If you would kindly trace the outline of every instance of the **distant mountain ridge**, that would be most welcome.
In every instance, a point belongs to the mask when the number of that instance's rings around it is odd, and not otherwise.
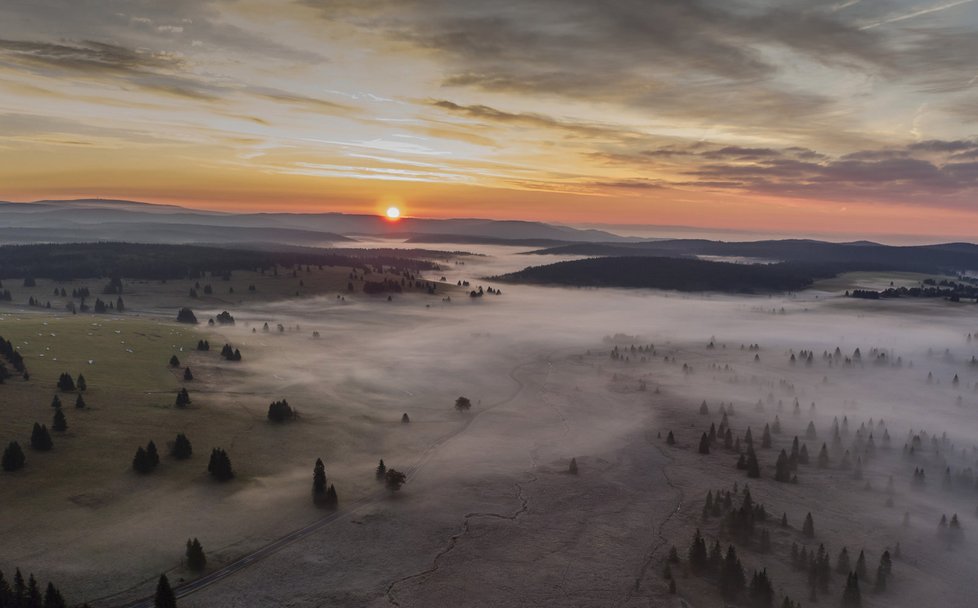
[[[480,239],[537,241],[541,244],[576,242],[627,242],[638,240],[598,230],[579,229],[533,221],[457,218],[447,219],[403,218],[395,223],[377,215],[330,213],[235,213],[196,210],[177,206],[111,199],[78,199],[74,200],[46,200],[27,203],[0,202],[0,228],[21,228],[34,230],[29,239],[39,238],[56,242],[69,242],[122,239],[141,242],[200,242],[202,226],[214,230],[206,242],[245,242],[254,238],[243,229],[303,231],[299,233],[282,232],[276,238],[263,238],[290,244],[311,245],[328,241],[345,240],[345,235],[418,237],[422,235],[450,235]],[[188,233],[182,239],[178,229],[167,231],[165,241],[155,232],[160,223],[184,226]],[[34,242],[0,230],[0,242]],[[125,231],[119,234],[111,233],[116,229]]]

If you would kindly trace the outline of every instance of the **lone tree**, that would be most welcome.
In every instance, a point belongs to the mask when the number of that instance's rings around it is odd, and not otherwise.
[[[198,321],[192,310],[189,308],[185,307],[180,309],[177,315],[177,322],[191,324],[197,324]]]
[[[466,412],[470,410],[472,405],[470,400],[467,397],[461,396],[455,400],[455,409],[460,412]]]
[[[11,472],[19,470],[25,465],[26,461],[25,455],[18,442],[12,440],[8,445],[3,454],[2,459],[2,467],[4,471]]]
[[[410,419],[407,413],[403,413],[401,420],[401,423],[404,424],[410,423]]]
[[[169,361],[169,366],[172,368],[178,368],[180,365],[180,361],[176,355],[172,355]]]
[[[378,464],[375,470],[375,477],[377,481],[385,481],[386,478],[387,468],[383,460],[384,459],[380,459]]]
[[[58,432],[65,432],[68,427],[65,416],[62,410],[59,407],[55,412],[53,417],[52,426],[52,430]]]
[[[227,481],[233,478],[234,476],[230,460],[226,452],[221,448],[213,448],[208,467],[208,471],[217,481]]]
[[[312,490],[313,502],[320,505],[325,503],[327,495],[327,478],[324,464],[321,458],[317,458],[314,466]]]
[[[392,468],[389,468],[385,475],[385,485],[392,495],[399,491],[402,486],[406,481],[406,475],[403,473]]]
[[[39,451],[50,451],[53,447],[53,443],[49,432],[46,426],[41,424],[35,423],[32,430],[31,445],[32,449]]]
[[[812,515],[809,511],[805,518],[803,525],[802,531],[803,535],[809,538],[813,538],[815,534],[814,533],[814,525]]]
[[[165,574],[161,574],[158,583],[154,598],[154,608],[176,608],[177,604],[175,595]]]
[[[191,404],[191,400],[189,396],[189,393],[186,388],[181,388],[176,397],[175,403],[176,407],[182,408],[187,406]]]
[[[206,557],[200,541],[196,538],[186,540],[186,564],[189,570],[196,572],[200,572],[204,570],[206,566]]]
[[[179,460],[189,459],[192,455],[192,447],[191,443],[184,433],[177,434],[170,451],[172,457]]]
[[[577,463],[576,458],[572,457],[568,468],[568,472],[573,475],[578,475],[578,467]]]
[[[270,421],[275,422],[282,422],[293,419],[295,417],[295,413],[286,400],[282,399],[281,401],[272,402],[269,406],[267,416]]]

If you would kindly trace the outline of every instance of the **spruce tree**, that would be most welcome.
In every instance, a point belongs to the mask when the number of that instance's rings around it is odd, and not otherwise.
[[[722,596],[728,601],[732,602],[736,601],[746,586],[746,579],[742,565],[738,558],[734,547],[731,544],[728,548],[721,570],[719,583]]]
[[[13,593],[1,570],[0,572],[0,606],[7,608],[12,608],[14,605],[14,597]]]
[[[851,570],[850,558],[846,547],[844,546],[841,550],[837,559],[836,572],[839,574],[848,574]]]
[[[55,411],[53,418],[52,425],[52,430],[58,432],[65,432],[68,427],[65,416],[62,410],[60,408]]]
[[[705,455],[710,453],[710,444],[709,439],[706,432],[704,432],[701,437],[699,444],[698,452]]]
[[[2,459],[2,467],[4,471],[11,472],[21,469],[26,464],[26,459],[23,451],[18,442],[12,440],[8,445],[3,454]]]
[[[227,481],[233,478],[234,476],[230,460],[226,452],[220,448],[213,448],[208,465],[208,471],[217,481]]]
[[[192,447],[191,443],[184,433],[178,433],[171,448],[171,454],[175,459],[182,460],[190,458],[192,454]]]
[[[33,574],[30,574],[27,588],[26,599],[24,606],[24,608],[42,608],[43,598],[38,584]]]
[[[188,392],[186,388],[181,388],[176,397],[175,403],[176,407],[182,408],[192,403]]]
[[[803,535],[809,538],[813,538],[815,534],[814,531],[814,525],[812,515],[809,511],[805,518],[803,525],[802,531]]]
[[[83,392],[87,390],[87,382],[85,378],[82,374],[79,374],[76,383],[77,390],[80,392]]]
[[[206,566],[206,557],[200,541],[196,538],[186,540],[186,564],[188,569],[194,572],[200,572],[204,570]]]
[[[748,593],[750,601],[750,605],[754,608],[773,608],[774,602],[774,590],[765,569],[759,572],[755,571],[752,577]]]
[[[752,445],[748,444],[747,459],[746,464],[747,476],[750,478],[760,478],[760,469],[758,461]]]
[[[174,593],[165,574],[161,574],[158,583],[154,598],[154,608],[176,608],[176,598]]]
[[[705,541],[702,537],[698,527],[695,532],[693,540],[688,551],[688,559],[690,566],[694,574],[703,574],[707,569],[709,557]]]
[[[13,606],[18,607],[23,606],[26,601],[27,595],[27,587],[21,572],[18,567],[15,571],[13,590],[14,602]]]
[[[321,458],[317,458],[314,467],[312,491],[313,502],[317,504],[322,504],[326,501],[327,485],[327,480],[325,468]]]
[[[52,408],[59,409],[62,407],[62,403],[58,395],[55,395],[52,400],[51,405]]]
[[[31,439],[31,446],[34,450],[41,451],[50,451],[53,447],[53,443],[47,427],[38,423],[34,423]]]
[[[169,366],[172,368],[176,368],[180,366],[180,362],[177,356],[176,355],[172,355],[169,361]]]
[[[855,573],[850,573],[847,578],[847,582],[842,597],[842,604],[843,608],[859,608],[861,605],[861,596],[858,582],[860,577]]]
[[[569,474],[576,475],[578,474],[578,467],[576,459],[573,456],[569,464],[568,470]]]
[[[856,563],[855,573],[857,576],[865,579],[866,577],[867,569],[865,557],[864,550],[861,550]]]
[[[377,481],[384,481],[386,478],[386,474],[387,468],[383,460],[384,459],[380,459],[378,464],[375,470],[375,477]]]
[[[66,603],[62,595],[53,584],[49,582],[44,595],[43,608],[66,608]]]
[[[192,381],[194,378],[193,374],[189,366],[187,366],[184,371],[183,377],[184,381]]]
[[[76,409],[83,409],[87,407],[87,405],[82,395],[78,394],[76,398],[75,405]]]
[[[676,441],[673,432],[670,430],[667,435],[666,443],[671,446],[675,445]]]

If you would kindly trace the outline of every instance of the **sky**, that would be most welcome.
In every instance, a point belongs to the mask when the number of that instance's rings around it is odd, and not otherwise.
[[[0,4],[0,199],[17,201],[100,196],[227,210],[380,212],[393,204],[409,216],[535,219],[567,224],[692,226],[763,233],[860,235],[901,234],[968,239],[978,232],[978,0],[603,0],[3,0]]]

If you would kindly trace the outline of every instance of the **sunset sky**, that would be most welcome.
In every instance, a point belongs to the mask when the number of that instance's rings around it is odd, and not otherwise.
[[[4,0],[0,5],[0,199],[17,201],[95,196],[175,203],[211,209],[377,212],[397,204],[406,215],[536,219],[561,223],[685,225],[789,234],[910,234],[956,237],[978,236],[978,0],[803,0],[769,1],[717,0],[498,0]]]

